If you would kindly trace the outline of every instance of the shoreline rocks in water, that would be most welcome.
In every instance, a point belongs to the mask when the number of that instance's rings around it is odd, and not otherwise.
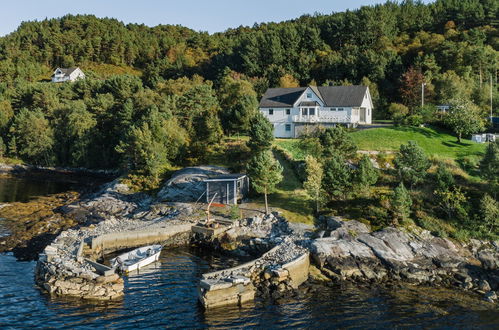
[[[392,280],[420,284],[442,285],[467,290],[471,290],[483,295],[489,301],[494,301],[494,294],[499,288],[499,269],[497,263],[499,259],[499,250],[496,243],[491,244],[474,241],[475,249],[470,251],[463,246],[448,239],[434,237],[427,231],[421,230],[417,233],[410,233],[391,227],[375,232],[369,232],[365,225],[354,220],[350,221],[343,221],[339,218],[328,218],[328,226],[331,232],[330,236],[314,240],[311,246],[312,255],[317,265],[331,277],[337,280],[366,281],[378,282]]]

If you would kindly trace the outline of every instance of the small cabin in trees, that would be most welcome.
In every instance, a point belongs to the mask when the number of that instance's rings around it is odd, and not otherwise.
[[[210,203],[213,199],[213,203],[233,205],[240,203],[243,198],[249,193],[249,178],[244,174],[227,174],[225,175],[221,175],[204,180],[206,183],[206,202]]]
[[[52,76],[52,82],[56,83],[69,81],[71,82],[75,81],[79,79],[84,79],[85,75],[82,70],[78,67],[75,67],[71,68],[57,68],[54,72]]]
[[[259,108],[262,113],[274,126],[274,136],[281,138],[294,138],[318,126],[327,126],[343,125],[350,127],[355,127],[360,124],[371,124],[372,118],[373,104],[368,86],[309,86],[294,88],[269,88],[260,101]]]

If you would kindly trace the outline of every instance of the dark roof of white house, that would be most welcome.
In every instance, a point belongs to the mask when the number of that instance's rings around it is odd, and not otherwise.
[[[310,86],[310,87],[324,103],[326,107],[359,107],[362,103],[367,90],[367,86],[354,85],[352,86],[318,86],[320,87]],[[260,107],[292,107],[293,105],[308,87],[299,87],[297,88],[269,88],[263,96],[260,102]]]
[[[78,69],[78,67],[73,67],[69,68],[58,68],[54,71],[60,70],[64,75],[69,75],[74,72],[74,71]]]

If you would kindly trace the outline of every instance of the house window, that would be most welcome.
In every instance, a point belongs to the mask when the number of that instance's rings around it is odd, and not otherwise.
[[[309,108],[309,115],[314,116],[315,114],[315,108]]]
[[[290,109],[286,109],[286,115],[290,115]]]
[[[337,108],[338,111],[343,111],[345,109],[341,108]]]
[[[269,109],[269,115],[273,115],[274,110],[273,109]]]
[[[285,131],[290,132],[291,130],[291,125],[290,124],[286,124],[285,127]]]
[[[312,93],[310,92],[309,93],[308,92],[306,96],[307,98],[308,99],[312,99]]]
[[[302,116],[307,116],[308,114],[308,108],[302,108]]]
[[[330,111],[336,111],[336,108],[330,108]]]

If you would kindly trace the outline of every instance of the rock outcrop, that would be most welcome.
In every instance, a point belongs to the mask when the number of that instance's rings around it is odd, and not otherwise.
[[[329,276],[339,280],[376,281],[396,280],[437,285],[457,286],[463,289],[475,291],[493,297],[489,292],[499,290],[499,250],[496,245],[482,246],[473,252],[448,239],[431,236],[429,232],[421,230],[417,233],[410,233],[391,227],[375,232],[369,232],[367,227],[363,224],[354,220],[350,221],[343,221],[338,218],[330,218],[327,223],[331,232],[329,236],[314,240],[311,245],[311,250],[313,258],[320,267],[326,270]]]
[[[203,180],[220,175],[229,173],[226,168],[214,166],[198,166],[196,167],[188,167],[178,171],[167,181],[157,195],[158,199],[163,201],[182,202],[196,202],[204,192],[207,187]]]

